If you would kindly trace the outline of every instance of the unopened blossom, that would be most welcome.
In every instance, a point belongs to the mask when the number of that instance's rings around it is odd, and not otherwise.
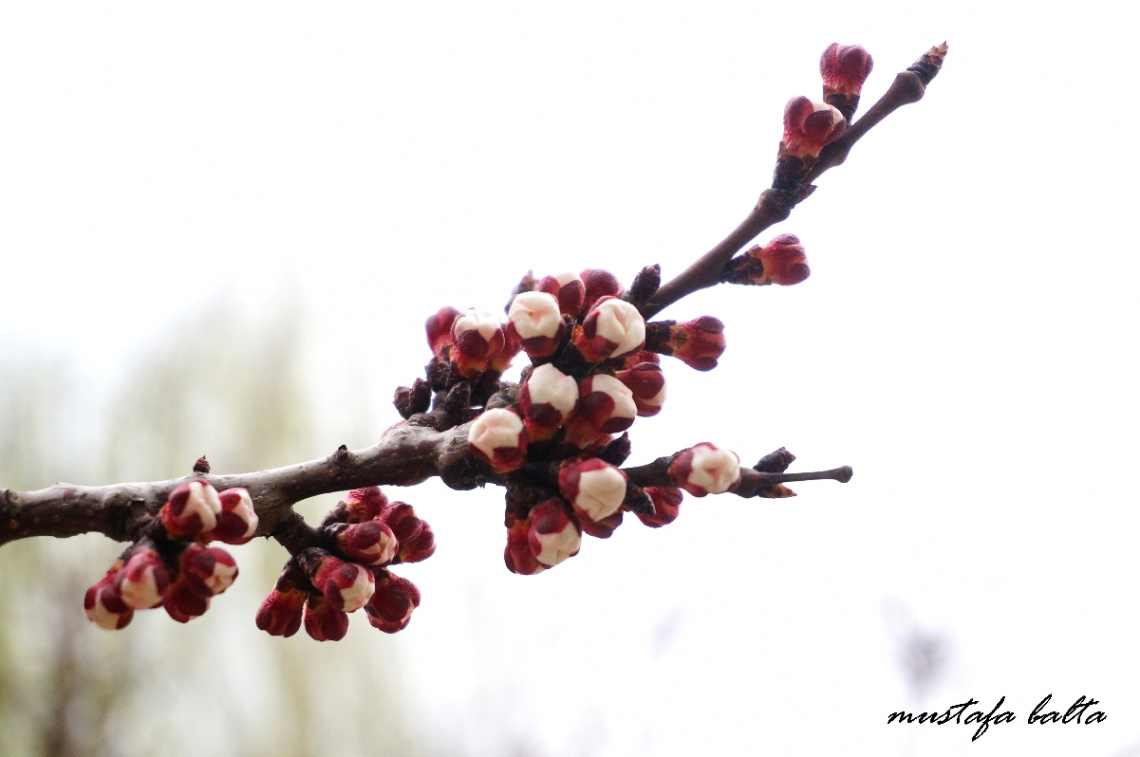
[[[607,374],[596,374],[587,377],[580,382],[578,388],[578,399],[573,416],[566,426],[566,441],[580,447],[586,447],[605,434],[617,433],[629,429],[639,412],[631,389],[615,377]]]
[[[394,562],[406,563],[423,561],[435,553],[434,533],[428,523],[416,515],[413,505],[397,501],[391,503],[380,516],[381,520],[390,527],[399,545]]]
[[[512,302],[508,311],[507,337],[517,336],[522,349],[532,358],[541,358],[550,356],[559,348],[567,332],[558,301],[554,295],[539,290],[518,294]]]
[[[301,565],[315,588],[323,595],[333,609],[349,613],[363,607],[372,596],[374,589],[374,580],[372,571],[362,565],[342,560],[335,556],[317,549],[309,549],[297,556]]]
[[[715,367],[726,346],[723,322],[711,316],[704,316],[685,323],[677,323],[673,321],[654,322],[647,326],[646,348],[652,351],[671,356],[680,360],[696,370],[707,371]]]
[[[171,586],[163,605],[170,617],[180,623],[186,623],[205,614],[211,603],[211,597],[191,588],[191,582],[187,580],[185,576],[179,576]]]
[[[613,296],[603,296],[587,312],[580,328],[574,330],[573,343],[585,360],[594,364],[610,358],[620,358],[639,350],[645,342],[645,321],[635,306]]]
[[[784,112],[783,153],[807,161],[814,160],[825,146],[839,137],[846,128],[847,121],[839,110],[829,104],[813,102],[809,98],[801,96],[789,101]]]
[[[778,284],[786,286],[800,283],[810,276],[810,272],[804,247],[797,236],[790,234],[784,234],[776,237],[764,246],[755,246],[731,261],[726,273],[726,280],[732,283],[756,285]]]
[[[641,362],[629,369],[616,372],[615,377],[630,389],[638,416],[648,417],[656,415],[661,409],[666,397],[666,383],[663,372],[658,364],[651,362]]]
[[[126,604],[119,590],[119,574],[125,563],[120,558],[102,579],[86,591],[84,599],[84,609],[88,619],[100,627],[110,630],[118,630],[129,624],[134,617],[134,609]]]
[[[295,562],[290,561],[279,577],[273,589],[261,605],[256,616],[256,624],[258,628],[274,636],[290,637],[300,629],[307,597],[307,593],[301,588],[300,583],[305,579]]]
[[[138,546],[123,567],[119,580],[119,594],[126,605],[134,609],[151,609],[162,604],[170,588],[171,582],[170,573],[156,550],[148,546]]]
[[[246,543],[255,536],[259,521],[247,488],[231,488],[217,494],[221,509],[216,516],[216,524],[214,528],[202,534],[199,538],[205,542],[217,540],[236,545]]]
[[[507,541],[504,550],[504,561],[507,568],[510,572],[520,575],[537,575],[547,568],[539,562],[535,553],[531,547],[529,536],[530,528],[530,519],[522,519],[508,518]]]
[[[303,622],[306,631],[312,639],[319,641],[338,641],[344,638],[348,630],[349,620],[347,613],[337,608],[321,594],[309,594],[306,598]]]
[[[217,526],[217,515],[222,510],[217,491],[213,486],[202,480],[192,480],[181,484],[173,490],[159,515],[169,537],[175,540],[196,537],[202,533],[212,531]]]
[[[581,315],[585,298],[585,285],[582,279],[576,274],[568,272],[544,277],[536,284],[536,290],[553,295],[558,302],[560,313],[576,319]]]
[[[488,463],[496,473],[510,472],[519,468],[525,463],[525,456],[528,440],[528,435],[523,420],[517,413],[505,408],[494,408],[483,412],[472,423],[468,430],[468,448],[475,456]]]
[[[532,369],[520,388],[519,395],[519,405],[530,440],[538,442],[550,439],[570,415],[574,409],[579,397],[578,383],[574,378],[563,373],[551,364],[547,363]]]
[[[351,490],[340,502],[337,509],[343,508],[343,518],[346,523],[358,523],[372,520],[379,516],[388,504],[388,499],[379,487],[367,487]]]
[[[697,497],[726,492],[738,483],[741,477],[739,458],[733,451],[721,449],[712,444],[703,442],[677,454],[669,467],[669,473],[679,486]]]
[[[563,497],[569,502],[576,513],[583,515],[596,522],[601,521],[617,512],[625,498],[627,486],[627,477],[621,470],[598,458],[590,458],[585,460],[563,463],[559,472],[559,488]]]
[[[207,547],[192,543],[179,555],[179,570],[181,578],[186,581],[191,589],[205,596],[211,596],[221,594],[233,584],[238,574],[238,568],[234,559],[226,550],[218,547]]]
[[[858,96],[865,81],[873,69],[873,60],[866,49],[858,45],[843,45],[834,42],[824,50],[820,60],[820,71],[823,82],[824,98],[830,102],[830,95]]]
[[[453,345],[451,352],[451,359],[461,375],[469,379],[474,378],[489,368],[490,361],[506,348],[506,337],[496,315],[483,311],[471,310],[455,318],[451,330],[451,338]]]
[[[623,289],[619,281],[611,272],[601,269],[588,269],[581,272],[581,278],[584,284],[584,299],[582,312],[588,313],[599,300],[604,297],[615,297],[621,294]]]
[[[553,567],[567,559],[578,554],[581,544],[581,535],[578,528],[571,519],[562,501],[555,498],[546,501],[532,508],[527,519],[529,525],[527,535],[529,549],[539,563],[545,567]]]
[[[452,338],[451,333],[454,322],[462,313],[453,307],[444,307],[427,319],[426,328],[428,343],[436,357],[441,359],[445,358],[445,350],[452,345]]]
[[[648,515],[641,513],[635,513],[643,524],[655,528],[672,523],[679,516],[679,508],[683,500],[683,493],[681,489],[670,487],[647,487],[643,490],[650,496],[654,506],[654,515]]]
[[[337,524],[334,528],[337,550],[354,561],[364,565],[373,566],[388,564],[396,557],[400,544],[389,525],[378,520],[372,520],[363,523],[345,524]]]
[[[415,608],[419,606],[421,599],[419,590],[411,581],[384,571],[378,571],[376,577],[376,590],[370,601],[364,608],[370,624],[377,629],[387,633],[395,633],[406,627]]]

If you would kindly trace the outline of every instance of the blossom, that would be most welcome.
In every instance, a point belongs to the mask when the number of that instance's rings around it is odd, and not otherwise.
[[[519,390],[519,407],[523,414],[524,422],[531,441],[544,441],[550,439],[569,416],[576,406],[579,396],[578,382],[549,363],[536,367],[528,374]]]
[[[209,532],[217,526],[217,517],[222,508],[216,489],[204,480],[196,479],[181,484],[172,491],[159,516],[170,538],[181,539],[197,536],[203,532]]]
[[[566,334],[566,325],[562,318],[559,302],[552,294],[539,291],[532,291],[518,294],[512,302],[508,311],[508,321],[507,330],[508,336],[517,336],[523,350],[532,358],[541,358],[550,356],[557,350]]]
[[[645,321],[635,306],[613,296],[604,296],[597,300],[587,313],[580,328],[576,329],[573,338],[574,345],[588,362],[597,363],[610,358],[620,358],[639,350],[645,342]]]
[[[515,470],[524,465],[528,438],[524,423],[517,413],[505,408],[495,408],[485,411],[474,420],[468,430],[468,448],[475,456],[491,465],[492,469],[499,474]]]
[[[703,442],[677,454],[667,470],[680,487],[697,497],[725,492],[731,489],[741,479],[739,459],[734,452],[721,449],[707,442]]]

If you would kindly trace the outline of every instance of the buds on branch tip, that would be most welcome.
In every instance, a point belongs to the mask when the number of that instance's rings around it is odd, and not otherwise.
[[[730,283],[753,285],[763,285],[774,284],[788,286],[800,283],[808,278],[810,273],[804,248],[798,237],[791,234],[783,234],[773,239],[766,245],[752,247],[743,254],[731,260],[725,270],[724,280]]]
[[[862,87],[873,68],[873,61],[867,50],[858,45],[841,45],[833,43],[825,49],[820,61],[820,71],[823,82],[824,101],[838,109],[849,123],[857,108]]]
[[[698,371],[709,371],[716,367],[718,359],[723,353],[726,346],[723,322],[711,316],[704,316],[691,321],[679,324],[674,321],[655,322],[648,324],[645,345],[647,350],[676,358]]]

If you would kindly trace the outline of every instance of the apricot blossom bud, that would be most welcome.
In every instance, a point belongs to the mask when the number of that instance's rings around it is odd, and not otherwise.
[[[652,500],[655,511],[653,515],[646,515],[640,512],[635,513],[642,523],[650,527],[655,528],[672,523],[679,516],[679,507],[683,500],[683,493],[681,489],[670,487],[647,487],[643,490]]]
[[[172,585],[163,605],[170,617],[180,623],[184,623],[201,616],[210,608],[211,598],[194,590],[184,576],[179,576]]]
[[[233,584],[238,574],[238,568],[234,559],[226,550],[218,547],[207,547],[192,543],[179,555],[180,579],[185,581],[190,589],[204,596],[211,596],[221,594]]]
[[[511,519],[507,528],[507,541],[504,551],[504,561],[509,571],[519,575],[536,575],[544,571],[546,567],[540,563],[531,548],[529,537],[530,523],[528,519]]]
[[[625,497],[627,485],[627,478],[624,472],[598,458],[591,458],[585,460],[563,463],[559,472],[559,488],[563,496],[571,505],[575,513],[595,522],[600,522],[618,511]]]
[[[364,606],[372,596],[374,589],[374,579],[372,571],[359,564],[342,560],[322,550],[309,548],[298,556],[299,561],[313,585],[324,597],[333,609],[347,613],[352,612]]]
[[[412,505],[396,501],[386,508],[380,519],[390,527],[399,544],[399,548],[393,562],[409,563],[422,561],[434,554],[435,548],[434,535],[428,523],[417,516]]]
[[[703,442],[677,454],[668,469],[669,473],[679,486],[694,496],[702,497],[708,494],[716,494],[728,491],[741,480],[739,458],[734,452],[721,449],[709,443]]]
[[[547,568],[554,567],[568,558],[578,554],[581,544],[581,535],[579,529],[570,518],[561,500],[550,499],[532,508],[528,517],[529,526],[527,536],[529,549],[539,564]]]
[[[171,575],[156,550],[148,546],[139,546],[130,557],[119,576],[119,593],[124,603],[129,607],[135,609],[151,609],[162,604],[170,588]]]
[[[656,415],[660,410],[666,398],[666,383],[663,372],[658,364],[651,362],[641,362],[629,369],[616,372],[615,377],[630,389],[638,416],[648,417]]]
[[[519,392],[519,405],[529,437],[531,441],[544,441],[550,439],[570,415],[578,401],[579,393],[578,382],[549,363],[534,368],[523,383]]]
[[[800,283],[808,278],[810,273],[804,248],[797,236],[790,234],[785,234],[775,237],[765,246],[755,246],[731,261],[726,271],[725,279],[732,283],[754,285],[778,284],[786,286]]]
[[[584,284],[584,300],[581,312],[588,312],[603,297],[612,296],[616,297],[622,293],[623,289],[619,281],[611,272],[601,269],[587,269],[581,272],[581,278]]]
[[[221,508],[216,517],[216,524],[213,529],[202,534],[199,538],[204,542],[219,540],[229,544],[239,545],[248,542],[255,535],[259,521],[247,488],[230,488],[218,494],[218,498]]]
[[[654,322],[647,326],[646,348],[651,351],[675,357],[696,370],[707,371],[716,367],[719,357],[723,354],[726,344],[723,332],[724,326],[720,320],[710,316],[703,316],[692,321],[679,324],[673,321]]]
[[[347,613],[335,607],[325,596],[318,594],[309,594],[306,599],[303,622],[306,632],[316,641],[338,641],[344,638],[348,630],[349,620]]]
[[[421,599],[420,591],[411,581],[384,571],[376,571],[376,590],[365,609],[370,625],[386,633],[395,633],[406,627],[415,608],[419,606]]]
[[[846,128],[846,120],[841,112],[831,105],[813,102],[807,97],[800,96],[789,101],[784,112],[784,123],[783,150],[787,155],[799,158],[805,161],[814,160],[825,146],[840,136]]]
[[[497,318],[493,314],[483,311],[471,310],[455,318],[451,330],[451,339],[453,343],[451,359],[456,366],[460,374],[469,379],[474,378],[487,369],[492,359],[502,352],[506,344],[506,338]]]
[[[390,563],[396,556],[400,545],[389,524],[377,520],[373,520],[362,523],[348,524],[338,524],[335,528],[335,537],[338,550],[353,561],[370,566],[384,565]]]
[[[558,349],[566,334],[566,326],[563,320],[558,300],[551,293],[532,291],[518,294],[511,303],[508,313],[507,337],[517,336],[522,349],[532,358],[541,358],[550,356]]]
[[[195,537],[204,532],[212,531],[217,526],[217,515],[222,510],[216,489],[203,480],[191,480],[181,484],[172,491],[159,516],[169,537],[176,540]]]
[[[612,375],[596,374],[583,379],[578,386],[579,398],[573,416],[567,425],[566,440],[580,447],[586,447],[604,435],[623,431],[631,426],[637,415],[637,407],[631,389]]]
[[[524,423],[517,413],[505,408],[496,408],[485,411],[473,421],[468,430],[468,449],[478,458],[488,463],[496,473],[503,473],[515,470],[524,465],[528,438]]]
[[[645,321],[635,306],[613,296],[603,296],[595,303],[587,313],[580,328],[574,330],[573,343],[587,362],[598,363],[606,359],[623,357],[640,349],[645,341]]]
[[[348,523],[357,523],[366,522],[377,518],[388,504],[388,500],[379,487],[368,487],[351,490],[339,504],[344,510],[344,520]]]
[[[134,610],[125,603],[119,589],[119,575],[125,563],[120,558],[102,578],[85,592],[84,605],[86,617],[100,627],[110,630],[118,630],[128,625],[134,617]]]
[[[274,636],[290,637],[298,631],[302,623],[303,611],[306,603],[307,593],[298,585],[305,580],[296,562],[290,561],[280,575],[273,589],[261,605],[256,616],[256,624],[258,628]]]
[[[433,315],[427,319],[426,325],[427,339],[430,347],[437,358],[443,359],[445,348],[452,346],[452,327],[455,320],[462,314],[456,309],[450,306],[442,308]]]
[[[830,96],[834,94],[846,96],[858,96],[865,81],[873,69],[873,60],[866,49],[858,45],[841,45],[833,43],[824,50],[820,60],[820,71],[823,82],[824,99],[831,103]]]
[[[585,283],[577,274],[565,272],[558,274],[544,277],[536,286],[537,291],[548,293],[555,297],[558,301],[560,313],[576,319],[581,315],[585,298]]]

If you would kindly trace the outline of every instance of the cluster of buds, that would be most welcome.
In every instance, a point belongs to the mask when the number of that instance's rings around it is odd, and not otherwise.
[[[341,640],[347,632],[350,613],[363,609],[371,625],[390,634],[407,626],[413,609],[420,604],[420,593],[412,583],[389,572],[390,565],[423,561],[435,552],[434,534],[428,524],[416,515],[412,506],[402,502],[389,502],[378,487],[353,490],[329,512],[311,540],[319,546],[304,547],[289,559],[268,597],[263,601],[256,618],[257,627],[271,635],[289,637],[302,627],[317,641]]]
[[[229,489],[220,493],[204,480],[196,479],[182,483],[173,490],[152,524],[116,561],[101,580],[87,590],[84,601],[87,617],[102,628],[120,629],[132,622],[134,611],[163,607],[173,619],[184,623],[205,613],[213,597],[224,592],[236,578],[238,571],[234,558],[222,548],[207,546],[213,540],[237,545],[249,541],[257,531],[258,520],[248,491],[242,488]]]

